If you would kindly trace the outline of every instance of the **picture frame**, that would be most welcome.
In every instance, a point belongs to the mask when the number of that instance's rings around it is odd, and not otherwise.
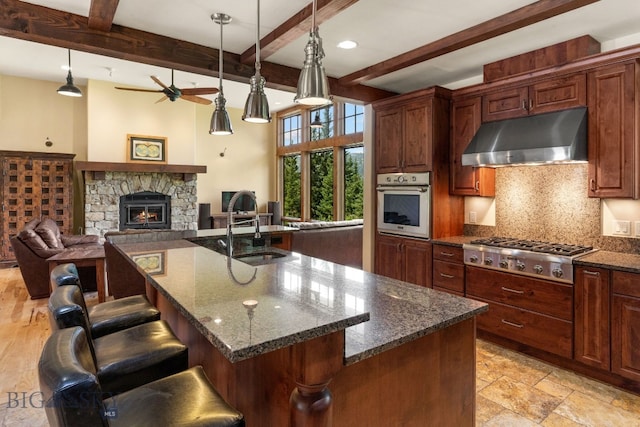
[[[136,264],[140,268],[148,274],[152,276],[162,276],[166,275],[166,265],[165,261],[166,251],[159,251],[157,252],[148,252],[131,254],[131,258]]]
[[[127,162],[144,163],[152,163],[167,164],[167,137],[127,134]]]

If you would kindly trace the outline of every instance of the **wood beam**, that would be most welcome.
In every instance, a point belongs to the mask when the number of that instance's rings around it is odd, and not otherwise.
[[[141,63],[205,75],[217,77],[219,54],[217,49],[113,24],[109,33],[89,28],[87,17],[69,13],[16,0],[0,0],[0,35]],[[295,92],[300,69],[264,62],[260,73],[267,79],[267,86],[276,89]],[[391,92],[367,86],[341,86],[336,78],[330,78],[330,91],[335,96],[369,103],[395,94]],[[253,66],[248,66],[240,62],[240,55],[224,51],[224,74],[226,79],[247,83],[254,72]]]
[[[312,23],[312,2],[260,40],[261,54],[261,60],[267,58],[282,48],[310,31]],[[317,4],[316,19],[316,25],[320,25],[324,22],[330,19],[345,9],[357,2],[359,0],[318,0]],[[241,54],[241,62],[244,64],[253,64],[255,61],[255,45],[254,45]],[[301,53],[301,63],[303,56]]]
[[[428,44],[344,76],[338,80],[341,85],[359,84],[364,82],[466,47],[533,24],[575,9],[594,3],[600,0],[541,0],[448,36]]]
[[[91,0],[91,2],[88,19],[88,26],[90,29],[107,32],[110,31],[118,4],[120,0]]]

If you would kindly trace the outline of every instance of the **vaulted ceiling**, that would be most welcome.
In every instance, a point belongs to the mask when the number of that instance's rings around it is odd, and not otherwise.
[[[640,42],[640,3],[636,0],[452,0],[393,1],[389,0],[318,0],[317,20],[326,55],[323,63],[330,77],[331,91],[334,96],[367,102],[437,84],[450,88],[477,81],[484,64],[587,34],[609,49]],[[67,62],[66,49],[72,49],[72,64],[75,80],[96,79],[135,86],[157,88],[148,76],[157,75],[168,84],[171,68],[176,70],[176,86],[218,86],[219,28],[210,18],[215,11],[230,14],[234,21],[224,27],[224,65],[225,93],[229,106],[239,106],[243,103],[255,62],[256,1],[188,0],[178,2],[170,0],[36,0],[30,1],[0,0],[0,73],[4,74],[63,81],[65,74],[59,67]],[[311,22],[311,3],[307,0],[261,0],[261,69],[270,89],[268,96],[278,100],[273,109],[285,108],[292,102]],[[338,49],[336,43],[346,39],[357,41],[358,47],[352,50]],[[241,94],[235,103],[235,81]]]

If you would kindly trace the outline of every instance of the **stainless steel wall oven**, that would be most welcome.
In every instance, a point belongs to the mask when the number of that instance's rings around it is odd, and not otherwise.
[[[428,171],[424,173],[410,173],[378,174],[377,179],[377,231],[381,233],[401,235],[426,239],[430,238],[430,219],[431,201],[430,176]]]

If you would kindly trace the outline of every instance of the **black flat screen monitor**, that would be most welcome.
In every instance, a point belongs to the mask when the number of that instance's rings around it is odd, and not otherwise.
[[[250,212],[256,210],[255,204],[252,198],[246,195],[241,195],[237,200],[232,210],[234,212]],[[225,213],[228,211],[229,203],[232,197],[235,195],[236,191],[222,191],[222,197],[221,202],[222,212]],[[254,190],[251,192],[255,194]]]

